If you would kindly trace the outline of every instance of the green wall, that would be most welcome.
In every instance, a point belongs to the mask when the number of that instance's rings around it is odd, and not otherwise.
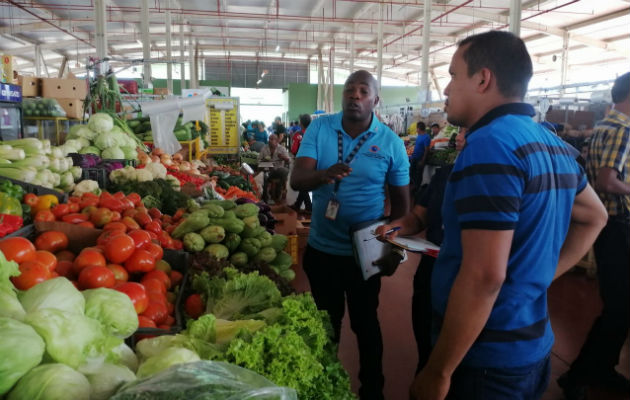
[[[290,120],[297,120],[299,115],[304,113],[311,114],[316,110],[317,100],[317,84],[297,84],[295,83],[288,86],[289,99],[288,108],[288,116]],[[405,104],[408,97],[411,103],[417,103],[418,88],[414,87],[383,87],[380,95],[381,105],[384,107]],[[343,85],[334,85],[334,111],[341,111],[341,102],[343,89]]]

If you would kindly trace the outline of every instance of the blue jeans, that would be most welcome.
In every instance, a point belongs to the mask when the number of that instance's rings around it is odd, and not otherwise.
[[[447,400],[537,400],[541,398],[548,386],[551,368],[549,355],[542,360],[534,364],[522,367],[512,368],[480,368],[458,367],[452,377],[451,386]]]

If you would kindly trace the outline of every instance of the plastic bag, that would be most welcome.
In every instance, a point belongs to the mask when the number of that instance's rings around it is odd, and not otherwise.
[[[235,365],[223,362],[205,361],[192,362],[194,363],[179,364],[150,377],[132,382],[122,387],[110,400],[273,400],[297,400],[297,395],[294,389],[279,387],[257,373]]]

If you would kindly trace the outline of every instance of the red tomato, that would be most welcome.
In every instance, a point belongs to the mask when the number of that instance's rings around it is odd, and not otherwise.
[[[39,283],[40,283],[50,278],[50,271],[43,265],[36,261],[27,261],[19,264],[20,275],[10,278],[15,287],[20,290],[27,290]]]
[[[170,327],[171,326],[175,324],[175,318],[170,315],[166,318],[165,325],[166,325]]]
[[[185,311],[191,318],[196,319],[203,315],[205,308],[204,302],[203,301],[201,295],[197,294],[192,294],[186,299],[185,304]]]
[[[168,248],[172,246],[172,239],[169,234],[165,231],[161,231],[158,235],[158,239],[160,243],[163,248]]]
[[[169,302],[166,302],[167,310],[168,310],[168,314],[171,315],[174,313],[174,304]]]
[[[74,271],[78,274],[85,268],[91,266],[99,266],[104,267],[106,266],[106,262],[105,258],[102,253],[97,250],[93,248],[84,248],[81,252],[75,259],[73,263],[73,267]]]
[[[29,205],[30,207],[34,207],[38,204],[39,200],[39,197],[33,193],[28,193],[24,195],[22,203]]]
[[[146,310],[149,301],[144,286],[138,283],[132,282],[125,282],[119,284],[114,287],[115,290],[119,291],[128,295],[132,301],[132,302],[137,313],[140,314]]]
[[[34,221],[39,222],[50,222],[55,221],[55,216],[51,211],[47,209],[48,210],[41,210],[36,213],[34,219]]]
[[[79,205],[82,210],[91,207],[97,208],[95,207],[98,205],[99,201],[98,197],[86,196],[86,194],[84,194],[81,199],[79,203]]]
[[[172,220],[175,222],[179,221],[182,218],[186,211],[187,210],[183,208],[179,208],[181,209],[178,209],[174,215],[173,214]]]
[[[152,222],[152,220],[148,213],[144,212],[139,212],[134,215],[134,219],[139,225],[143,227],[147,225],[148,223]]]
[[[150,210],[149,208],[149,213],[150,217],[154,219],[158,219],[162,217],[162,213],[158,208],[154,207],[153,206]]]
[[[79,283],[79,287],[84,290],[103,287],[108,288],[112,288],[116,283],[115,275],[111,270],[104,266],[89,266],[81,270],[78,281]]]
[[[168,311],[166,305],[160,302],[150,301],[149,304],[145,310],[141,315],[151,319],[157,324],[162,324],[166,319],[168,315]]]
[[[80,197],[75,196],[71,196],[68,198],[68,202],[71,203],[77,203],[77,205],[80,201]]]
[[[124,211],[124,206],[121,200],[117,199],[110,195],[106,195],[103,193],[99,201],[98,206],[104,208],[114,211],[120,212]]]
[[[125,234],[125,233],[117,229],[108,229],[103,231],[104,232],[98,236],[97,241],[97,245],[105,245],[113,238],[117,236]]]
[[[68,261],[72,262],[75,258],[75,254],[68,250],[64,250],[57,252],[55,255],[58,261]]]
[[[161,281],[168,290],[171,286],[171,282],[169,276],[163,271],[155,269],[156,270],[151,271],[147,273],[142,277],[141,281],[144,285],[144,281],[151,279],[156,279]]]
[[[160,224],[161,223],[156,220],[150,222],[144,226],[144,229],[150,232],[152,232],[158,235],[162,232],[162,228]]]
[[[181,240],[177,239],[173,239],[172,243],[173,247],[173,249],[178,250],[182,250],[183,248],[183,243]]]
[[[36,251],[36,256],[35,261],[43,265],[51,272],[55,271],[58,261],[54,254],[48,251],[41,250]]]
[[[113,194],[113,197],[119,200],[121,200],[125,198],[126,197],[124,193],[120,191]]]
[[[172,287],[179,285],[183,277],[182,273],[179,272],[175,270],[173,270],[170,272],[170,276]]]
[[[125,262],[134,252],[136,250],[134,240],[129,236],[125,234],[119,234],[111,237],[105,245],[104,253],[106,258],[113,263],[118,264]]]
[[[145,250],[137,249],[126,261],[124,265],[129,273],[144,272],[149,272],[155,268],[155,260],[152,254]]]
[[[111,210],[107,208],[101,207],[90,213],[90,221],[97,227],[101,227],[110,222],[111,222],[113,215]]]
[[[121,220],[122,217],[121,216],[120,212],[114,211],[112,211],[112,217],[111,221],[113,222],[117,222]]]
[[[72,261],[62,260],[58,262],[55,271],[56,272],[61,276],[63,276],[70,280],[72,280],[76,279],[76,274],[74,273]]]
[[[117,282],[124,282],[128,281],[128,273],[121,265],[115,264],[108,264],[106,267],[112,271]]]
[[[129,231],[128,235],[131,236],[134,241],[136,249],[140,249],[141,248],[146,244],[151,242],[151,238],[149,233],[147,231],[139,230]]]
[[[142,249],[147,251],[152,254],[156,262],[162,259],[163,257],[163,250],[161,246],[157,244],[151,242],[146,244],[142,247]]]
[[[63,204],[58,204],[54,206],[51,210],[53,214],[56,218],[58,220],[65,215],[66,215],[70,212],[70,208],[68,204],[61,203]]]
[[[128,195],[127,194],[126,198],[131,201],[134,205],[134,206],[138,206],[141,202],[141,198],[139,194],[135,193],[132,193]]]
[[[134,209],[126,209],[122,214],[123,217],[131,217],[133,218],[134,216],[138,211]]]
[[[44,250],[52,252],[56,252],[67,249],[68,243],[68,238],[65,233],[57,231],[46,231],[41,234],[36,238],[35,243],[35,247],[39,250]]]
[[[28,239],[21,237],[13,237],[0,240],[0,249],[8,261],[14,261],[19,264],[20,264],[26,261],[31,261],[35,259],[35,246]]]
[[[155,289],[161,287],[156,283],[154,281],[155,287],[151,287],[151,285],[150,284],[148,289],[145,285],[145,288],[149,301],[154,301],[163,303],[165,306],[169,303],[165,295],[161,290],[161,288],[159,289]]]
[[[120,222],[110,222],[103,227],[103,230],[116,230],[124,232],[126,232],[127,228],[127,227],[124,223]]]
[[[121,223],[122,223],[126,226],[129,231],[133,230],[137,230],[140,229],[140,225],[136,222],[134,218],[127,216],[126,216],[121,219]]]
[[[167,290],[166,286],[164,282],[158,279],[154,278],[144,279],[141,282],[148,294],[149,293],[156,292],[161,294],[166,303],[166,294]]]
[[[155,328],[157,327],[154,321],[151,319],[143,315],[138,315],[139,324],[139,328]]]
[[[138,212],[143,213],[148,213],[148,209],[142,205],[137,207],[134,209]]]
[[[158,238],[157,234],[154,233],[154,232],[146,231],[148,232],[150,236],[152,241],[155,240],[155,241],[159,241]]]
[[[77,202],[70,202],[68,203],[69,209],[69,213],[79,213],[80,209],[79,203]]]
[[[81,213],[75,212],[76,213],[72,213],[64,215],[61,219],[64,222],[73,224],[77,224],[88,221],[89,217],[89,215],[85,213]]]

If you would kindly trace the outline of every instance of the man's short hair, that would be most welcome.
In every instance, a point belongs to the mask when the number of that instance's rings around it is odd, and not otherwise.
[[[310,125],[311,121],[311,116],[308,114],[303,114],[299,116],[300,123],[304,128],[305,130]]]
[[[528,84],[533,74],[533,68],[530,56],[522,39],[509,32],[501,31],[490,31],[468,37],[459,43],[459,47],[468,46],[463,53],[463,58],[467,65],[469,77],[483,68],[488,68],[496,77],[499,92],[506,97],[513,97],[524,98],[527,91]]]
[[[438,127],[436,128],[440,128],[440,125],[437,123],[433,123],[431,126],[431,128]]]
[[[426,129],[426,124],[424,122],[420,121],[418,122],[417,123],[417,129],[421,129],[423,131],[427,130]]]
[[[617,104],[625,101],[629,97],[630,93],[630,71],[618,77],[615,81],[611,91],[612,99],[613,103]]]

